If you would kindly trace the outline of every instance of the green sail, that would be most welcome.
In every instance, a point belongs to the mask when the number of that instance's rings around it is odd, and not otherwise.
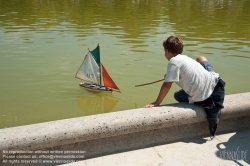
[[[91,52],[94,57],[94,58],[99,66],[100,64],[100,52],[99,43],[96,48],[93,50]]]

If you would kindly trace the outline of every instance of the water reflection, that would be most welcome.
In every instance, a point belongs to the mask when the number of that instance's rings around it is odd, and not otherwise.
[[[250,58],[250,57],[246,56],[234,55],[227,55],[230,56],[238,58]]]
[[[235,1],[206,0],[204,1],[183,1],[177,0],[179,1],[168,1],[170,6],[171,5],[175,6],[168,11],[170,22],[176,22],[173,26],[177,31],[181,31],[182,33],[187,34],[193,32],[190,36],[195,37],[209,38],[214,37],[218,38],[227,36],[229,38],[235,38],[237,35],[237,38],[250,38],[249,27],[248,29],[249,24],[246,20],[250,20],[249,13],[249,9],[250,1],[245,0]],[[245,25],[248,24],[248,26],[238,26],[241,25]]]
[[[74,0],[70,1],[66,0],[54,0],[38,1],[30,0],[22,1],[22,3],[15,1],[10,1],[0,0],[0,4],[1,8],[0,13],[0,18],[1,26],[5,28],[7,33],[22,29],[23,31],[28,30],[34,30],[36,31],[43,28],[49,28],[62,25],[65,27],[62,31],[69,31],[73,28],[78,31],[86,33],[86,32],[94,34],[98,30],[103,30],[113,35],[116,35],[123,38],[135,38],[141,36],[142,34],[155,27],[151,25],[156,25],[161,21],[158,21],[160,14],[163,9],[160,7],[164,2],[159,1],[151,2],[146,0],[142,1],[98,1]],[[89,31],[90,27],[94,30]]]
[[[249,9],[250,1],[245,0],[235,1],[214,1],[210,0],[204,1],[179,1],[181,0],[173,1],[168,0],[162,1],[150,1],[146,0],[134,1],[109,1],[65,0],[25,0],[21,3],[18,1],[10,1],[0,0],[0,19],[1,27],[5,29],[5,33],[34,31],[39,33],[50,32],[71,32],[76,33],[75,36],[86,38],[87,35],[92,35],[101,32],[115,36],[125,43],[132,43],[141,47],[147,47],[145,40],[157,34],[161,35],[170,31],[180,32],[183,39],[190,37],[195,38],[209,38],[214,37],[218,38],[227,36],[227,38],[234,38],[236,37],[245,39],[250,38],[249,28]],[[24,42],[32,38],[32,34],[26,34],[23,38]],[[168,29],[173,26],[172,30]],[[163,27],[160,29],[156,28]]]
[[[79,98],[78,103],[79,106],[85,114],[86,115],[91,115],[105,113],[112,112],[112,111],[119,101],[120,99],[115,97],[111,94],[99,93],[86,92],[86,90],[85,89],[83,95]]]

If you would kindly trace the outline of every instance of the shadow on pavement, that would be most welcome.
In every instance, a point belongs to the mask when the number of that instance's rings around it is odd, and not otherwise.
[[[216,145],[216,146],[218,150],[215,155],[223,160],[229,160],[233,161],[238,165],[245,165],[240,163],[246,163],[250,164],[250,142],[249,144],[250,138],[250,132],[248,132],[247,133],[245,129],[244,131],[240,131],[236,132],[232,137],[231,136],[227,142],[223,142]],[[249,131],[249,129],[247,130]]]

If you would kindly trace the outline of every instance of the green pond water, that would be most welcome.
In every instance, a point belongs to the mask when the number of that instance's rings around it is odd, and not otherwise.
[[[157,83],[148,86],[134,87],[137,85],[162,79],[166,71],[168,62],[164,55],[162,43],[169,35],[176,35],[181,37],[185,45],[183,54],[195,58],[200,55],[206,56],[215,69],[226,82],[226,94],[250,92],[250,0],[244,0],[168,0],[162,1],[142,0],[23,0],[0,0],[0,128],[12,127],[49,121],[131,109],[139,108],[156,100],[161,84]],[[122,93],[113,92],[109,95],[92,93],[79,87],[80,80],[75,78],[76,73],[89,49],[93,49],[100,43],[101,60],[107,70],[120,89]],[[162,104],[174,103],[173,93],[180,88],[175,83]]]

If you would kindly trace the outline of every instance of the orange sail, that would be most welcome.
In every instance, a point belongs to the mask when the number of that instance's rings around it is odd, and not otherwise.
[[[102,69],[103,82],[104,86],[111,88],[115,90],[120,91],[119,89],[110,76],[107,71],[101,63]]]

